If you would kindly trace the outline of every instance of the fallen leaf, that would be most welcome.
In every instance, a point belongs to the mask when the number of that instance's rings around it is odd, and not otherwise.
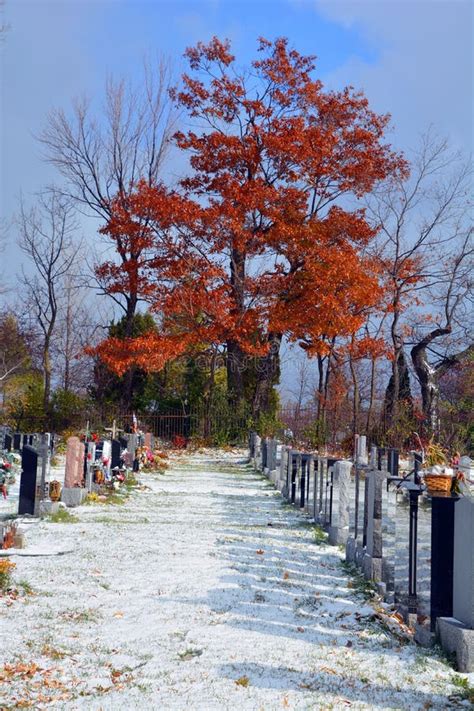
[[[264,550],[260,549],[259,548],[256,552],[256,554],[261,555],[265,554],[264,553]]]
[[[234,681],[237,686],[248,687],[250,682],[249,678],[247,676],[243,676]]]
[[[112,615],[116,618],[122,618],[124,617],[124,613],[120,611],[118,611]]]

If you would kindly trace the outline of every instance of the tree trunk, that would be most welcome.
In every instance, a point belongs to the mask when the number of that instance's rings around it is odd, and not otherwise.
[[[356,371],[354,365],[352,357],[349,360],[349,365],[352,378],[353,386],[353,415],[352,430],[354,437],[358,432],[359,417],[360,405],[360,397],[359,384]]]
[[[51,364],[49,348],[49,341],[46,341],[44,346],[43,353],[43,382],[44,386],[43,399],[43,408],[45,416],[48,417],[49,413],[49,407],[51,388]]]
[[[420,386],[422,398],[422,409],[424,417],[424,425],[428,435],[439,435],[439,423],[438,410],[439,400],[438,369],[430,365],[427,354],[427,347],[432,341],[441,336],[451,333],[451,327],[447,326],[448,327],[435,329],[411,349],[411,358]]]
[[[399,410],[400,402],[405,401],[411,412],[413,406],[412,399],[409,373],[403,348],[399,352],[393,368],[392,376],[390,378],[385,394],[384,409],[386,424],[389,427],[396,423],[399,415]]]
[[[123,377],[123,388],[120,400],[120,406],[123,413],[130,411],[132,407],[134,374],[136,369],[133,367],[126,371]],[[133,330],[138,300],[137,294],[132,294],[127,297],[127,304],[125,326],[125,337],[130,339],[133,335]]]
[[[278,382],[280,370],[280,349],[282,338],[282,334],[269,334],[269,352],[264,356],[258,359],[257,364],[257,376],[252,405],[252,414],[255,419],[262,413],[268,413],[270,409],[270,395],[274,385]]]
[[[370,433],[372,416],[373,407],[375,399],[375,393],[376,371],[376,359],[372,358],[371,368],[370,383],[370,393],[368,411],[367,410],[366,431],[368,435]]]
[[[245,355],[240,346],[236,341],[231,338],[227,342],[227,377],[228,395],[229,403],[233,406],[238,405],[244,398],[244,384],[243,371],[245,367]],[[232,316],[236,318],[237,325],[245,310],[245,297],[244,293],[245,277],[245,255],[235,245],[232,249],[230,265],[230,280],[234,305]]]

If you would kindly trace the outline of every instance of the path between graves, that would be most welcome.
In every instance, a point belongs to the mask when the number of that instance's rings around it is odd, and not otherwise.
[[[75,552],[59,557],[17,558],[16,579],[24,579],[39,593],[2,609],[1,638],[3,678],[0,708],[26,708],[19,704],[30,700],[32,708],[53,708],[106,710],[221,709],[442,709],[459,707],[451,668],[437,656],[430,656],[412,644],[402,645],[372,620],[373,609],[357,596],[341,567],[342,551],[317,543],[308,520],[285,504],[270,484],[244,464],[242,455],[207,453],[176,459],[165,474],[142,474],[141,479],[150,489],[135,492],[124,506],[84,506],[76,510],[80,523],[70,524],[39,523],[29,534],[29,542],[74,544]]]

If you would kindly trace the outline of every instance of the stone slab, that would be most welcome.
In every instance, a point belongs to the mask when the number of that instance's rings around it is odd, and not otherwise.
[[[82,504],[85,498],[87,493],[85,489],[77,487],[75,488],[71,488],[63,487],[61,495],[61,500],[69,507],[76,507]]]
[[[455,509],[454,532],[453,588],[453,608],[452,613],[454,618],[459,620],[468,628],[474,629],[474,498],[462,497],[456,504]]]
[[[40,516],[49,515],[53,514],[58,512],[60,508],[60,502],[46,501],[40,501],[39,514]]]
[[[348,527],[330,526],[328,528],[328,540],[329,544],[334,545],[345,545],[348,539],[349,532]]]
[[[365,577],[369,580],[376,582],[382,582],[382,559],[373,557],[367,554],[365,554],[362,561],[362,567]]]
[[[346,540],[346,562],[351,563],[355,563],[356,559],[356,540],[351,537]]]
[[[442,646],[447,652],[456,654],[458,670],[463,673],[470,673],[474,672],[474,630],[466,628],[460,621],[454,618],[444,617],[437,618],[437,629]]]

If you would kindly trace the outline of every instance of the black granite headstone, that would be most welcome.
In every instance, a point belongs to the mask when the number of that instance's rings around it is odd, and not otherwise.
[[[21,433],[14,433],[13,436],[13,449],[18,452],[21,448]]]
[[[19,500],[19,506],[18,513],[21,515],[27,514],[34,515],[35,511],[35,505],[37,481],[38,454],[35,449],[27,445],[22,449],[22,467],[20,483]]]
[[[11,452],[12,448],[12,437],[9,433],[5,434],[4,445],[5,449],[7,452]]]
[[[459,499],[455,497],[432,496],[431,560],[431,593],[430,597],[431,609],[431,625],[434,630],[437,617],[453,617],[453,579],[454,557],[454,527],[455,505]]]
[[[391,476],[398,477],[399,467],[399,453],[397,449],[388,449],[388,461],[387,468]]]
[[[118,467],[120,467],[121,453],[121,446],[119,440],[112,440],[111,455],[111,469]]]

